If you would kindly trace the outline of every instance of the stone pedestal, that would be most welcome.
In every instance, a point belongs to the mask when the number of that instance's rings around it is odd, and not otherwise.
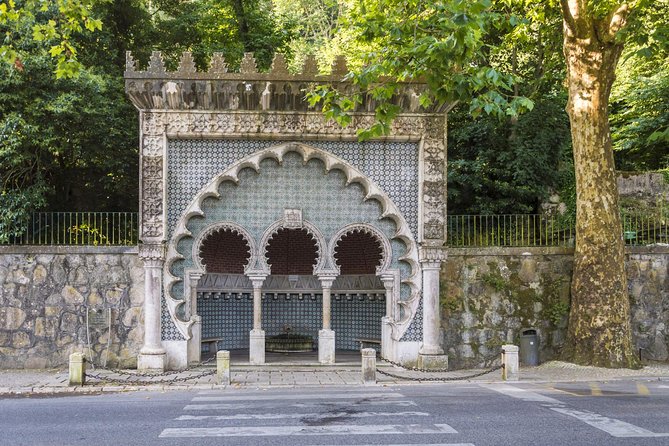
[[[250,333],[249,356],[249,360],[250,364],[259,365],[265,363],[265,334],[264,330],[251,330]]]
[[[448,356],[444,354],[438,354],[432,355],[419,353],[418,358],[418,367],[422,369],[434,370],[439,369],[448,369]]]
[[[161,372],[166,370],[167,366],[167,357],[166,352],[161,348],[162,352],[149,353],[145,353],[143,348],[143,352],[138,355],[137,369],[142,371],[153,370]]]
[[[502,345],[502,356],[501,360],[504,367],[502,370],[502,379],[506,381],[519,381],[519,347],[514,345]]]
[[[319,362],[322,364],[335,364],[335,333],[333,330],[325,329],[319,330],[318,351]]]
[[[363,384],[368,385],[376,384],[376,350],[369,348],[367,349],[362,349],[361,351],[362,359],[361,363],[362,381]]]

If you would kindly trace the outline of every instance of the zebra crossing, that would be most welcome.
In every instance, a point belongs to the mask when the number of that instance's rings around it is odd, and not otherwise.
[[[313,439],[320,444],[357,445],[368,444],[370,435],[383,435],[383,444],[392,445],[410,444],[414,446],[474,446],[468,443],[441,441],[458,432],[450,425],[442,422],[430,423],[434,418],[433,414],[421,411],[417,402],[396,391],[386,389],[372,390],[330,389],[304,391],[296,389],[276,391],[250,392],[203,391],[194,396],[167,428],[160,433],[159,438],[189,438],[226,437],[226,444],[243,444],[254,441],[272,442],[272,437],[279,438],[286,444],[314,444]]]

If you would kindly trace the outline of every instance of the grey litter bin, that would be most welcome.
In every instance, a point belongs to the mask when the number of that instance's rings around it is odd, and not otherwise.
[[[539,345],[537,331],[534,329],[526,329],[521,332],[520,347],[520,362],[525,365],[530,366],[535,366],[539,365]]]

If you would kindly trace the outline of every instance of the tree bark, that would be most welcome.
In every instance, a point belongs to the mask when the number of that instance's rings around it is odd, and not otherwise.
[[[571,293],[572,297],[567,337],[563,354],[564,359],[574,363],[607,367],[635,367],[637,363],[632,346],[629,301],[625,268],[625,257],[612,146],[608,118],[608,102],[617,63],[624,46],[611,38],[610,25],[611,17],[598,19],[588,16],[583,2],[578,0],[562,0],[564,20],[564,50],[567,67],[568,98],[567,111],[570,119],[576,178],[576,242]]]

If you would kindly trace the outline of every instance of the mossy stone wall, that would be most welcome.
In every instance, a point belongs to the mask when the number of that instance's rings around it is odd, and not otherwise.
[[[488,366],[499,357],[501,345],[508,343],[519,345],[522,332],[527,329],[537,330],[541,361],[557,359],[564,342],[570,298],[573,248],[481,248],[477,249],[451,249],[441,271],[441,302],[443,346],[449,357],[450,364],[456,368]],[[669,316],[669,247],[629,248],[626,262],[629,284],[635,345],[645,359],[665,361],[669,358],[667,350],[669,339],[667,328]]]

